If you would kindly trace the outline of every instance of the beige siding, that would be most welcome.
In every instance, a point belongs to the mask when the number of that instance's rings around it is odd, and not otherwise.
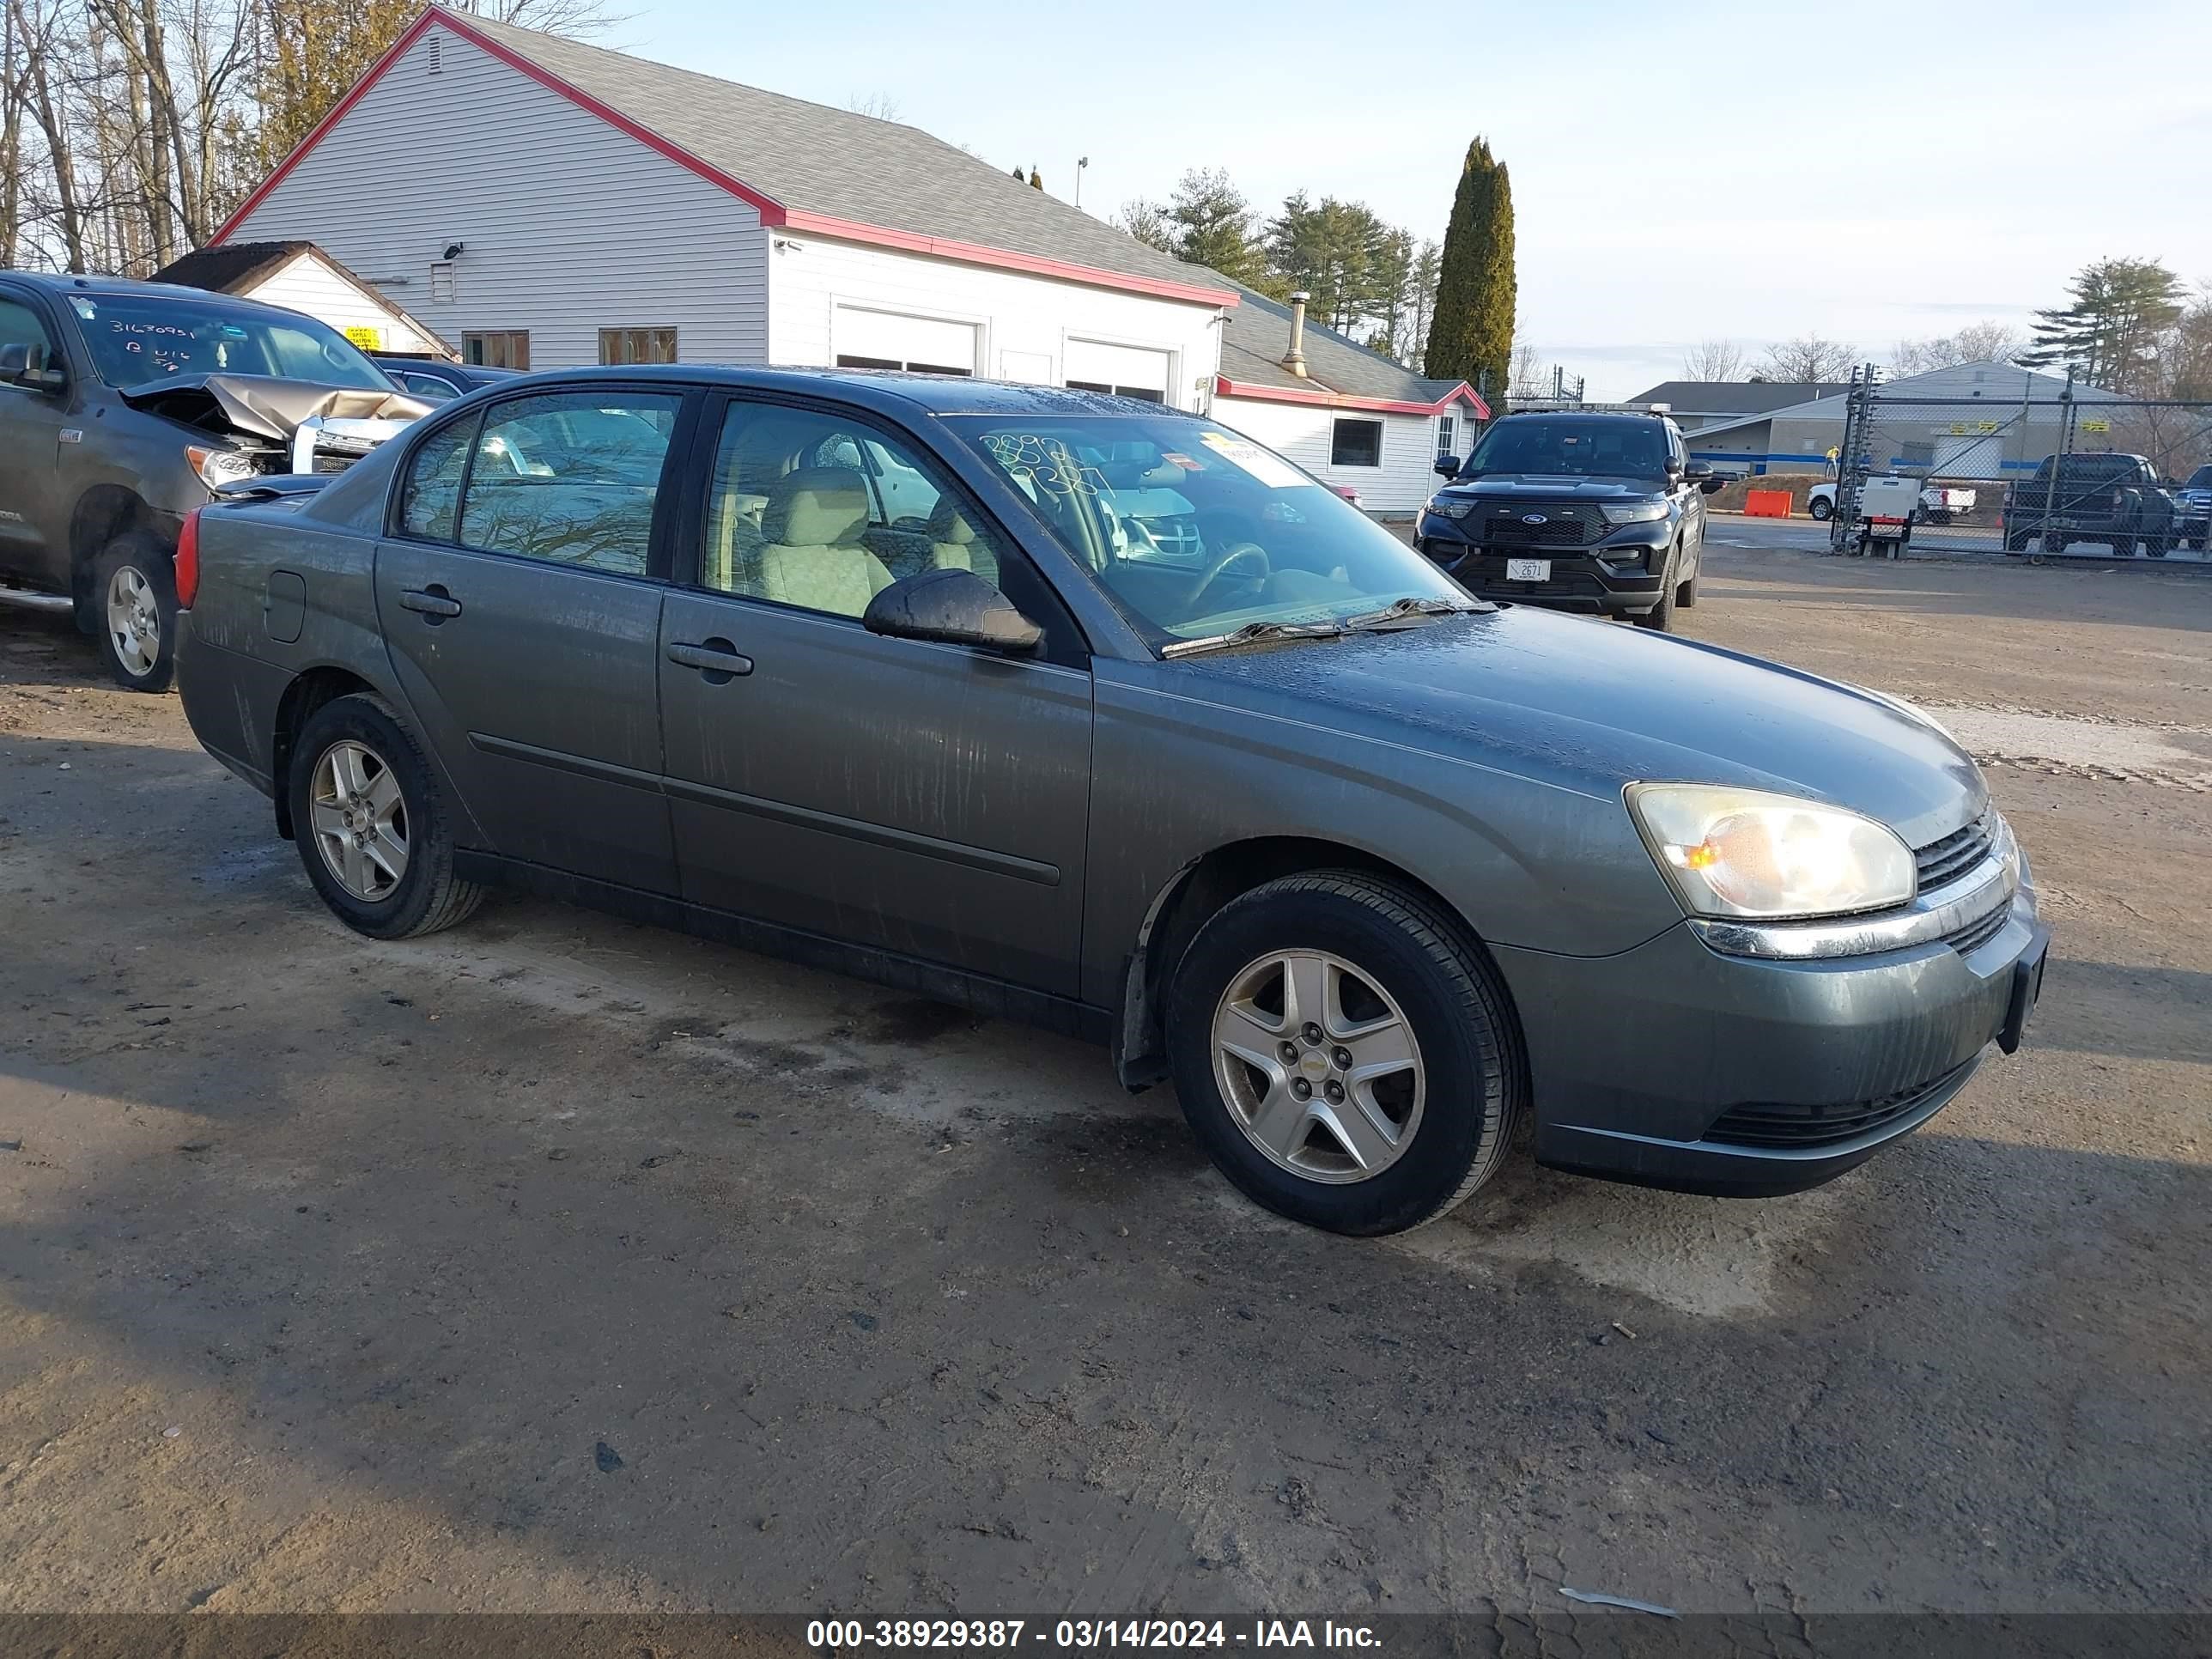
[[[1366,511],[1395,516],[1412,514],[1429,497],[1438,481],[1432,470],[1437,453],[1437,421],[1433,416],[1387,414],[1218,396],[1212,403],[1212,418],[1279,453],[1331,485],[1346,485],[1358,491]],[[1380,421],[1383,428],[1379,467],[1338,467],[1331,464],[1334,424],[1338,418]],[[1462,414],[1460,447],[1464,453],[1466,429]]]
[[[1170,356],[1170,400],[1188,410],[1202,406],[1199,383],[1210,384],[1218,364],[1218,308],[829,240],[776,234],[770,258],[770,360],[787,365],[830,365],[837,351],[835,314],[840,307],[886,312],[971,326],[976,331],[976,367],[984,377],[1060,384],[1071,339],[1164,352]]]
[[[246,297],[303,313],[342,332],[360,327],[376,330],[376,342],[369,349],[412,355],[441,353],[441,343],[416,331],[368,298],[310,253],[301,253],[264,280]]]
[[[594,363],[600,327],[676,326],[683,362],[751,363],[767,360],[767,236],[753,209],[445,28],[432,28],[407,52],[232,234],[230,240],[310,239],[459,348],[468,330],[528,329],[536,368]],[[463,243],[452,301],[432,299],[429,266],[449,243]],[[434,43],[440,72],[428,72]]]

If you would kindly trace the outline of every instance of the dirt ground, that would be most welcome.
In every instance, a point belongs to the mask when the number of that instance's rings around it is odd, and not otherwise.
[[[1975,749],[2036,864],[2056,940],[2042,1008],[2020,1055],[1995,1060],[1929,1127],[1826,1189],[1759,1203],[1658,1195],[1513,1167],[1460,1216],[1402,1241],[1353,1243],[1284,1224],[1237,1200],[1194,1151],[1169,1091],[1125,1097],[1097,1051],[865,987],[536,901],[498,900],[465,929],[402,946],[350,936],[315,902],[263,802],[197,750],[175,702],[106,690],[84,643],[52,619],[0,610],[0,1611],[703,1609],[807,1613],[1417,1613],[1491,1604],[1555,1610],[1562,1585],[1705,1611],[2212,1609],[2212,579],[2199,570],[1851,562],[1717,546],[1686,631],[1916,698]]]

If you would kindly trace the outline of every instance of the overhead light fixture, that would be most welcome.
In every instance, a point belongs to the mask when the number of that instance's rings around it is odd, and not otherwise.
[[[464,251],[465,244],[456,240],[446,247],[441,257],[444,261],[451,262],[458,258]]]

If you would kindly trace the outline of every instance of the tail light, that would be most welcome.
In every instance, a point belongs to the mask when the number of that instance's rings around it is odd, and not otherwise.
[[[198,541],[201,509],[195,507],[185,515],[173,555],[174,584],[179,608],[191,609],[195,602],[200,574]]]

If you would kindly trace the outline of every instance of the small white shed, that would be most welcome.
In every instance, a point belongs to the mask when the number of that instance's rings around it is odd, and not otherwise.
[[[155,272],[151,280],[224,293],[301,312],[336,329],[365,351],[410,356],[452,358],[453,351],[443,339],[311,240],[222,243],[191,253]]]

